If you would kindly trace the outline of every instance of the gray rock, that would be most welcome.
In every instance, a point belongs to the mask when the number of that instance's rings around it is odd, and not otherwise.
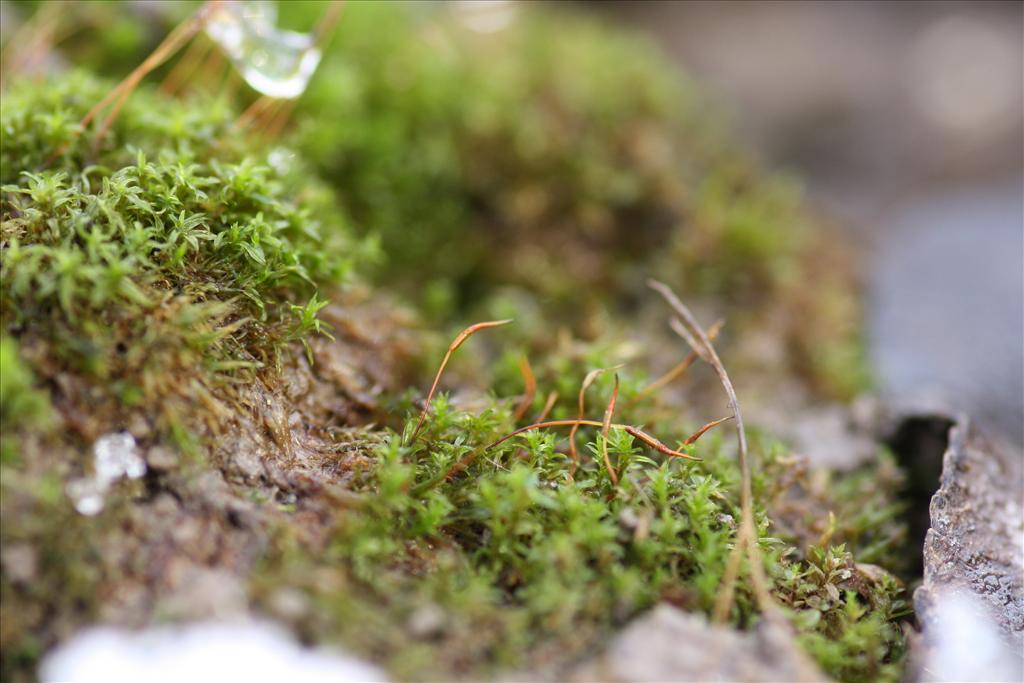
[[[605,681],[609,683],[637,683],[655,681],[824,681],[828,680],[796,646],[787,627],[765,618],[753,632],[742,632],[730,627],[709,624],[704,616],[685,612],[666,604],[660,604],[645,616],[639,618],[614,639],[605,652],[572,672],[568,679],[575,681]]]
[[[974,433],[965,419],[959,419],[950,430],[949,445],[944,455],[940,487],[931,500],[930,509],[931,526],[925,539],[923,585],[915,592],[914,601],[918,619],[923,628],[925,648],[935,650],[942,642],[950,620],[943,618],[944,606],[954,596],[978,607],[980,618],[992,622],[992,631],[1005,647],[1019,658],[1024,650],[1024,518],[1022,514],[1022,465],[1019,459],[1005,454]],[[943,678],[943,671],[933,671],[935,659],[926,653],[923,658],[929,673]]]

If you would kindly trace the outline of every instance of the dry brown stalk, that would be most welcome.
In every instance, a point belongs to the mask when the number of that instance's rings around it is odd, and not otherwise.
[[[271,111],[271,117],[279,102],[279,101],[267,96],[261,96],[252,102],[234,122],[233,127],[237,130],[243,130],[255,121],[261,121],[267,111]]]
[[[735,545],[730,555],[714,611],[714,621],[725,622],[732,608],[736,583],[744,551],[748,560],[755,597],[762,611],[767,611],[773,606],[760,552],[753,515],[751,477],[746,436],[737,396],[733,385],[709,338],[688,308],[683,304],[667,285],[650,279],[647,284],[662,296],[679,317],[671,320],[671,328],[687,341],[695,352],[713,368],[726,392],[735,422],[738,444],[738,451],[741,474],[741,522]]]
[[[345,4],[345,0],[331,0],[328,4],[327,8],[314,29],[317,47],[322,51],[325,49],[331,38],[335,27],[340,17]]]
[[[636,394],[637,395],[631,400],[635,401],[657,391],[682,376],[699,357],[695,351],[691,350],[684,358],[683,360],[660,377],[652,382]],[[710,341],[716,339],[721,329],[724,325],[724,320],[720,319],[713,324],[707,331],[707,335]]]
[[[270,139],[276,138],[284,128],[296,106],[297,99],[282,100],[273,116],[267,121],[263,127],[264,136]]]
[[[214,48],[214,44],[212,40],[197,37],[178,61],[159,86],[159,90],[166,95],[170,96],[175,94]]]
[[[557,400],[559,396],[558,392],[553,390],[548,395],[543,407],[534,420],[534,422],[540,422],[546,419]]]
[[[286,125],[295,107],[296,99],[275,99],[270,103],[261,105],[258,113],[251,114],[247,111],[235,124],[236,128],[243,128],[249,125],[255,119],[254,131],[270,139],[277,137]],[[332,0],[319,20],[313,32],[317,49],[323,51],[330,40],[344,5],[344,0]]]
[[[695,460],[702,459],[682,451],[677,451],[670,448],[655,437],[633,426],[619,423],[610,423],[610,428],[622,429],[655,450],[667,456]],[[537,423],[520,428],[485,447],[484,451],[491,449],[518,435],[534,430],[554,427],[578,425],[585,426],[604,427],[604,423],[600,421],[584,419],[565,419]]]
[[[520,359],[519,364],[519,369],[524,381],[524,394],[518,403],[513,413],[514,420],[517,422],[523,418],[532,404],[536,394],[537,386],[536,378],[531,365],[527,356],[523,355]]]
[[[481,322],[468,327],[458,334],[449,346],[439,366],[425,401],[424,407],[416,426],[411,436],[410,441],[416,438],[429,411],[430,405],[436,392],[441,377],[452,355],[467,339],[480,330],[504,325],[510,323],[511,319]]]
[[[8,75],[19,75],[26,71],[35,72],[43,61],[51,48],[58,40],[58,33],[65,8],[63,2],[49,2],[41,5],[34,14],[19,27],[6,41],[0,65],[0,83],[4,82]]]
[[[81,122],[82,130],[102,111],[109,105],[114,104],[110,112],[99,126],[94,141],[94,150],[98,148],[117,115],[127,99],[144,77],[168,59],[182,47],[200,30],[211,13],[219,3],[219,0],[210,0],[175,28],[153,52],[119,84],[88,112]]]
[[[599,427],[604,427],[604,423],[599,421],[583,419],[567,419],[535,423],[518,429],[484,447],[475,449],[465,456],[442,475],[419,486],[418,491],[425,490],[439,482],[450,479],[470,465],[480,454],[503,443],[516,436],[534,430],[554,427],[579,425]],[[651,448],[667,456],[699,461],[701,458],[679,451],[673,450],[653,436],[631,425],[611,423],[610,428],[622,429]]]
[[[718,425],[734,418],[730,415],[707,423],[691,435],[683,444],[687,446],[691,445],[697,441],[704,433]]]
[[[581,384],[578,396],[578,408],[577,421],[583,420],[585,412],[585,395],[587,390],[590,386],[602,373],[623,367],[620,365],[610,368],[600,368],[589,371]],[[578,467],[579,458],[575,439],[580,423],[576,422],[570,432],[569,437],[569,451],[571,462],[568,478],[571,482]]]
[[[619,380],[617,372],[614,377],[614,386],[612,394],[604,414],[601,436],[601,450],[602,458],[607,469],[614,486],[618,487],[618,477],[614,469],[611,464],[607,446],[608,436],[619,390]]]

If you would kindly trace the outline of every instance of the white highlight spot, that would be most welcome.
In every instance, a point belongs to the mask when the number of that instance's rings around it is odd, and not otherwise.
[[[201,622],[186,625],[156,627],[137,632],[107,627],[90,627],[46,655],[39,669],[40,681],[108,682],[171,681],[178,683],[193,681],[290,681],[346,683],[387,680],[383,672],[369,664],[340,652],[302,647],[282,628],[270,622]]]
[[[1021,659],[1002,638],[985,604],[967,589],[960,590],[948,589],[937,601],[934,627],[926,635],[930,641],[922,678],[927,681],[1021,681]]]
[[[79,513],[86,516],[93,516],[102,511],[105,503],[104,499],[111,486],[122,477],[133,479],[141,478],[146,472],[146,463],[138,453],[135,440],[129,432],[119,432],[101,436],[93,445],[94,465],[94,476],[74,480],[68,483],[66,492]]]

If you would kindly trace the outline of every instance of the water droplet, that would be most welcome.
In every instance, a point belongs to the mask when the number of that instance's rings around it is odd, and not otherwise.
[[[94,443],[95,473],[96,479],[101,482],[111,483],[123,476],[133,479],[141,478],[146,472],[146,464],[137,451],[135,440],[129,432],[120,432],[102,436]]]
[[[93,516],[99,513],[104,507],[104,496],[107,487],[92,478],[83,478],[69,482],[66,489],[67,495],[71,499],[76,511],[85,516]]]
[[[266,96],[290,99],[299,96],[305,89],[321,58],[312,34],[282,30],[275,28],[276,12],[272,2],[222,2],[206,24],[206,33],[220,45],[250,86]]]
[[[282,175],[287,174],[291,168],[295,155],[286,149],[278,147],[270,151],[267,158],[267,163],[276,171]]]

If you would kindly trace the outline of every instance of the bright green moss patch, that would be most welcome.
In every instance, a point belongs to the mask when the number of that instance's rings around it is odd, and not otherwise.
[[[231,113],[221,101],[186,104],[143,91],[133,95],[100,149],[94,151],[92,132],[78,130],[78,120],[111,86],[82,75],[59,79],[44,88],[26,82],[5,93],[2,111],[3,147],[2,297],[4,325],[21,335],[53,344],[52,357],[77,371],[106,380],[121,404],[133,404],[188,387],[179,371],[203,383],[216,374],[273,364],[281,344],[321,330],[315,319],[318,289],[338,285],[370,251],[351,238],[330,209],[330,195],[302,172],[294,155],[283,148],[254,154],[231,129]]]
[[[308,610],[298,615],[278,613],[315,639],[336,637],[358,651],[386,663],[401,679],[480,678],[500,671],[524,667],[557,675],[643,610],[664,599],[687,610],[710,611],[718,591],[738,520],[738,468],[722,439],[710,435],[696,447],[703,462],[667,461],[618,429],[609,433],[609,453],[621,483],[614,485],[599,460],[599,435],[587,427],[579,436],[584,462],[571,481],[564,432],[532,432],[481,453],[466,469],[445,481],[437,478],[470,453],[515,428],[508,402],[494,402],[482,412],[463,413],[441,396],[420,438],[408,444],[414,420],[377,449],[378,463],[360,479],[358,503],[339,516],[327,547],[312,553],[293,541],[278,544],[252,582],[263,606],[277,611],[284,585],[302,590]],[[900,584],[882,572],[869,582],[843,546],[812,548],[806,558],[785,539],[775,538],[764,508],[756,512],[775,597],[800,628],[806,648],[828,672],[845,680],[899,680],[904,642],[896,621],[905,613]],[[790,465],[781,446],[762,436],[754,439],[757,470],[755,497],[763,501]],[[747,627],[757,619],[752,595],[742,587],[731,620]],[[659,422],[657,435],[672,445],[686,437],[682,430]]]

